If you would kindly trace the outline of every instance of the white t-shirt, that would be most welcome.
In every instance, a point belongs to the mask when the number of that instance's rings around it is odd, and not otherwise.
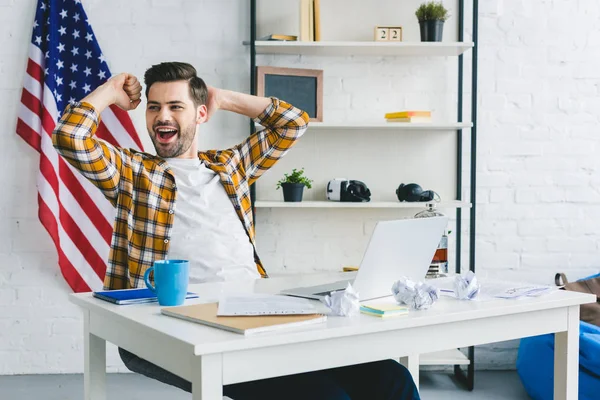
[[[256,279],[260,278],[254,259],[254,249],[242,223],[236,213],[234,207],[221,182],[218,174],[209,169],[198,159],[186,159],[168,158],[167,161],[175,178],[177,189],[177,195],[174,213],[174,220],[168,255],[170,259],[184,259],[190,261],[190,283]]]

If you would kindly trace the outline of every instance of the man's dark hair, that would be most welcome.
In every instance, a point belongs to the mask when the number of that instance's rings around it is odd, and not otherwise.
[[[204,81],[196,75],[196,69],[191,65],[187,63],[177,62],[164,62],[153,66],[146,71],[144,75],[144,82],[146,86],[145,96],[148,97],[149,90],[152,85],[157,82],[169,82],[185,80],[189,85],[190,95],[194,102],[195,106],[206,104],[207,98],[207,87]]]

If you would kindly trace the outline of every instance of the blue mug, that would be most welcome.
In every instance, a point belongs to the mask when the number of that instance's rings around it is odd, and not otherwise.
[[[144,278],[146,285],[151,291],[157,295],[159,305],[166,306],[177,306],[183,304],[187,294],[189,277],[189,261],[185,260],[157,260],[152,267],[148,268],[145,273]],[[150,272],[154,270],[154,280],[155,286],[152,285],[149,279]]]

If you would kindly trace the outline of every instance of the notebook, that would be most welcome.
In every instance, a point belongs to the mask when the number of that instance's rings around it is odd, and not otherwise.
[[[137,304],[158,302],[156,295],[148,288],[141,288],[139,289],[132,289],[114,290],[97,292],[93,292],[93,296],[99,299],[110,302],[114,304],[122,305]],[[186,297],[188,299],[198,297],[198,295],[189,291]]]
[[[326,315],[320,314],[298,315],[278,315],[256,316],[217,316],[218,303],[199,304],[193,305],[161,308],[161,313],[165,315],[241,334],[248,336],[254,334],[292,328],[311,324],[315,324],[323,322],[327,319]]]

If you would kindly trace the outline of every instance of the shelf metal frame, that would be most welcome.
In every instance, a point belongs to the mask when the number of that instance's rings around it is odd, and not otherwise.
[[[479,4],[478,0],[472,0],[472,37],[471,60],[472,64],[470,84],[471,97],[470,101],[472,126],[470,129],[469,154],[470,173],[468,182],[470,199],[468,244],[469,248],[468,269],[475,272],[476,242],[476,214],[477,204],[476,200],[477,142],[477,102],[478,80],[478,46]],[[250,49],[250,93],[256,95],[256,0],[250,0],[250,40],[248,44]],[[475,349],[472,345],[467,351],[469,362],[465,372],[461,365],[454,365],[454,372],[457,379],[464,384],[470,392],[474,387],[475,363]],[[463,144],[463,129],[456,129],[457,143],[456,186],[456,201],[462,201],[462,193],[465,182],[463,182],[464,155]],[[457,108],[457,122],[463,122],[465,88],[464,53],[458,56],[458,72],[457,83],[458,87]],[[462,233],[463,221],[462,208],[456,208],[456,273],[462,273]],[[458,0],[458,22],[457,26],[458,42],[464,42],[465,30],[465,0]],[[255,184],[250,187],[253,217],[255,213],[256,191]],[[250,120],[250,134],[254,133],[256,128],[254,122]]]

